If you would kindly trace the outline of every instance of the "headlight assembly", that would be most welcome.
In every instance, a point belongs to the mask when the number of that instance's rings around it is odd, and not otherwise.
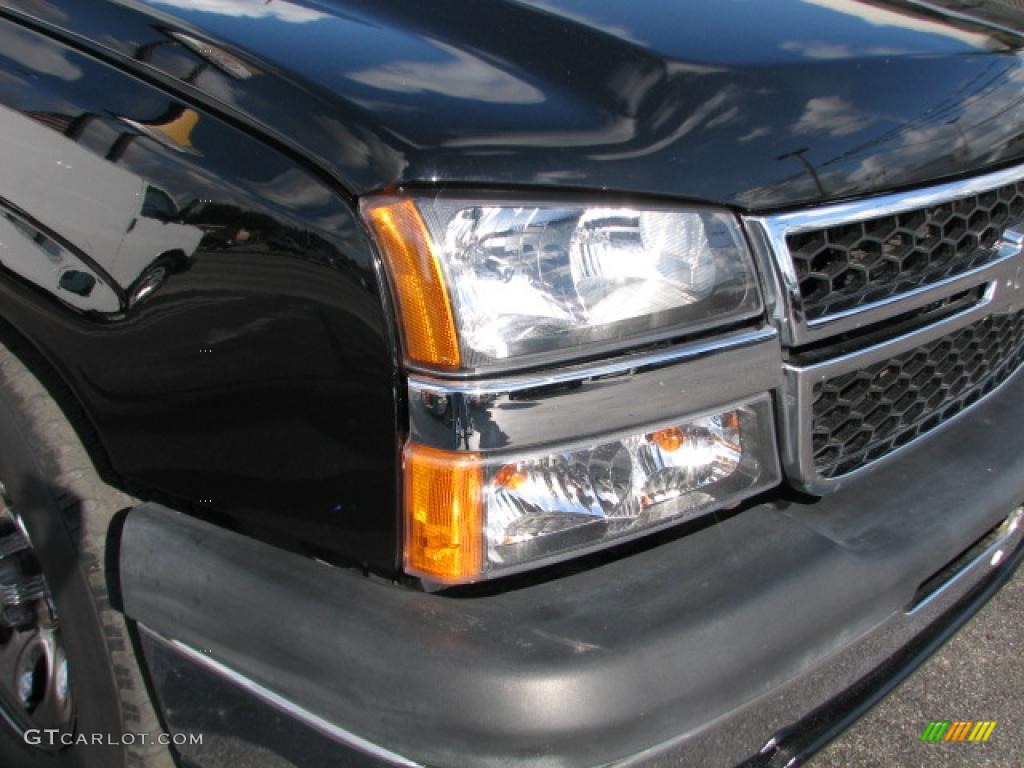
[[[380,251],[398,312],[404,362],[420,379],[410,390],[410,432],[403,451],[402,487],[404,570],[434,585],[465,584],[535,567],[616,543],[731,506],[781,482],[772,415],[772,376],[736,374],[736,351],[721,355],[718,343],[744,335],[764,311],[753,261],[737,219],[729,212],[694,206],[593,204],[547,198],[416,192],[366,199],[362,210]],[[669,363],[634,355],[642,367],[611,370],[606,360],[614,354],[655,342],[686,339],[694,359]],[[752,360],[772,354],[773,370],[781,366],[772,337],[750,338]],[[538,404],[544,412],[543,424],[527,414]],[[720,328],[714,340],[688,338]],[[595,412],[601,408],[615,410],[618,418]],[[605,365],[579,361],[603,356]]]
[[[470,582],[518,570],[633,537],[727,507],[779,482],[770,397],[765,394],[734,406],[623,435],[518,454],[496,455],[447,451],[409,443],[404,454],[405,570],[443,585]]]
[[[382,251],[402,316],[406,357],[410,363],[437,369],[482,371],[577,357],[684,334],[756,316],[762,308],[751,258],[734,216],[710,209],[651,206],[602,206],[507,199],[472,199],[444,195],[375,199],[364,209]]]

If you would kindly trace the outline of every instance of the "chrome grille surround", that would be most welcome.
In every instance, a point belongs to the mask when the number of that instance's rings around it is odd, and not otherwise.
[[[749,217],[744,220],[766,281],[767,305],[790,361],[784,364],[784,391],[779,415],[783,462],[791,483],[809,493],[822,494],[835,490],[849,479],[894,456],[924,434],[940,428],[1014,376],[1017,363],[988,372],[974,383],[982,390],[953,410],[952,402],[934,406],[947,417],[937,419],[927,410],[911,426],[924,427],[880,450],[861,452],[857,461],[838,461],[835,468],[815,457],[822,449],[822,425],[817,426],[818,445],[815,451],[815,394],[839,377],[869,369],[936,342],[993,315],[1006,315],[1024,310],[1024,237],[1018,222],[1012,222],[981,264],[944,278],[811,320],[806,315],[800,286],[800,277],[789,249],[789,238],[795,235],[922,211],[984,194],[1024,180],[1024,166],[933,187],[778,215]],[[979,300],[947,317],[883,341],[850,350],[849,342],[831,357],[808,364],[799,364],[801,348],[839,342],[846,334],[867,328],[884,328],[886,323],[972,289],[981,291]]]

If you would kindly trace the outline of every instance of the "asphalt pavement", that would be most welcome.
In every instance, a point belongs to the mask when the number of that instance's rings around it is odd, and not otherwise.
[[[887,698],[809,763],[811,768],[961,768],[1024,768],[1024,609],[1024,567],[953,638]],[[926,743],[919,740],[931,720],[997,721],[987,743],[953,742]]]

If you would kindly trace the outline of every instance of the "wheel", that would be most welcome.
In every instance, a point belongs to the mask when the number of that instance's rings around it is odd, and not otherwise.
[[[187,267],[188,261],[187,257],[179,251],[175,253],[162,255],[153,261],[135,280],[128,288],[127,292],[129,306],[134,306],[158,289],[168,278],[171,274],[181,271]]]
[[[160,727],[146,689],[123,616],[110,606],[106,569],[108,532],[117,513],[133,505],[132,499],[101,480],[82,441],[54,398],[13,351],[6,334],[0,336],[0,722],[0,764],[7,768],[172,768],[174,764],[167,747],[158,743]],[[38,371],[36,351],[17,345],[18,353]],[[98,733],[104,744],[80,743],[94,738]],[[45,729],[55,729],[52,739]]]

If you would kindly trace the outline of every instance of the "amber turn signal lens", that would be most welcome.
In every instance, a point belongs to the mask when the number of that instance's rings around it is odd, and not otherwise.
[[[394,200],[368,205],[366,212],[395,290],[404,338],[406,353],[410,360],[444,368],[458,368],[461,362],[459,345],[453,314],[443,276],[428,233],[414,203],[409,200]]]
[[[677,427],[670,427],[672,428],[663,429],[648,435],[648,439],[655,444],[662,450],[668,453],[678,451],[683,445],[685,441],[685,436],[682,430]]]
[[[502,467],[495,475],[494,482],[498,485],[512,490],[516,490],[522,486],[529,478],[529,472],[518,464],[510,464]]]
[[[459,583],[473,580],[481,574],[483,565],[483,514],[482,491],[484,473],[478,454],[449,452],[410,443],[404,452],[405,566],[408,572],[442,583]]]

